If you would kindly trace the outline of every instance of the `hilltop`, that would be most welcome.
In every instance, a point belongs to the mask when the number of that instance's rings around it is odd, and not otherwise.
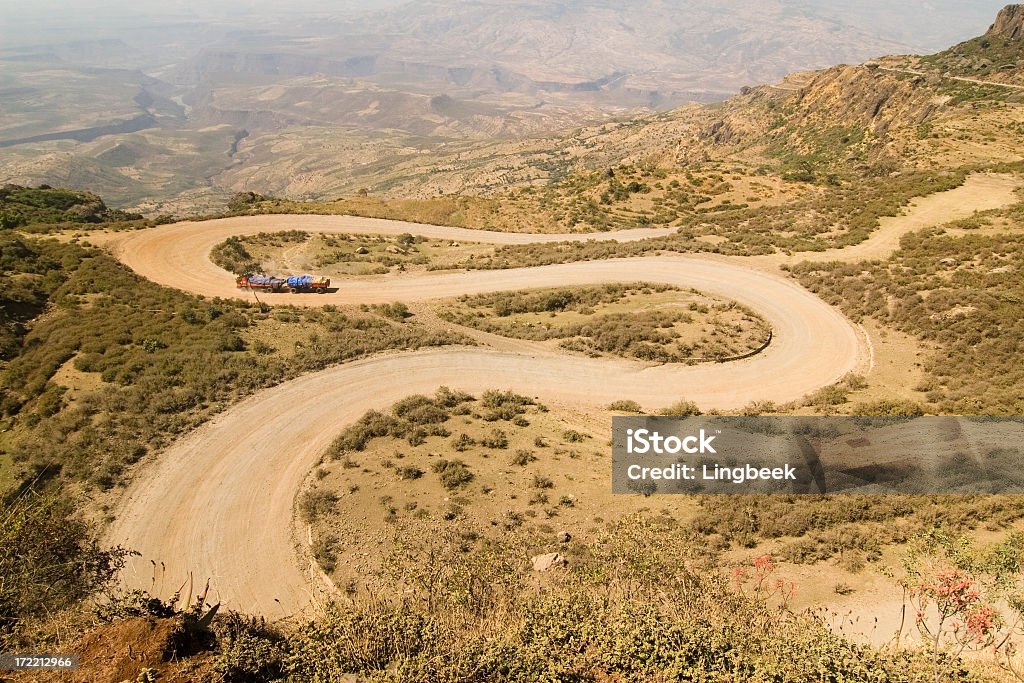
[[[49,226],[63,224],[102,224],[143,219],[141,215],[108,208],[101,197],[91,192],[51,187],[45,184],[35,188],[8,184],[0,187],[0,229],[22,228],[28,226]]]
[[[1024,5],[1007,5],[1000,11],[995,21],[984,35],[962,43],[942,52],[920,60],[920,65],[928,69],[941,71],[946,75],[982,79],[1011,84],[1024,85]]]

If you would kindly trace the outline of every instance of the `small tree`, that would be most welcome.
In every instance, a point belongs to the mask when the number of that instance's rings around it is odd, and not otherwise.
[[[14,229],[24,224],[25,222],[24,216],[18,211],[14,210],[8,211],[4,211],[0,212],[0,229]]]

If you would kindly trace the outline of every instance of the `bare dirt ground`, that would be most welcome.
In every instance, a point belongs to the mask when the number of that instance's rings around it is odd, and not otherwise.
[[[189,574],[208,578],[228,608],[275,617],[303,612],[327,590],[319,571],[298,561],[292,524],[295,493],[336,434],[370,408],[382,409],[411,393],[431,393],[441,384],[472,392],[498,387],[570,405],[601,406],[618,399],[634,399],[651,410],[685,397],[706,408],[736,408],[754,400],[791,401],[867,365],[869,353],[860,330],[814,295],[754,260],[678,256],[620,259],[498,271],[416,275],[375,282],[345,281],[338,292],[324,295],[282,295],[281,302],[298,304],[412,302],[502,290],[643,280],[691,288],[738,301],[762,315],[774,329],[774,342],[759,356],[729,364],[645,367],[628,361],[584,358],[507,346],[503,349],[457,348],[387,354],[310,374],[248,398],[175,444],[140,472],[117,508],[107,539],[141,551],[124,574],[127,584],[169,593]],[[318,232],[410,233],[446,239],[501,243],[595,238],[591,235],[529,235],[475,231],[359,218],[292,215],[232,219],[172,225],[105,239],[124,262],[155,282],[206,295],[239,297],[231,276],[208,260],[211,246],[231,235],[290,229]],[[880,257],[892,250],[904,232],[1016,201],[1011,180],[1004,176],[975,176],[960,188],[917,201],[900,217],[888,220],[876,236],[853,250]],[[641,239],[664,230],[642,230],[608,235],[615,240]],[[835,258],[828,252],[803,257]]]

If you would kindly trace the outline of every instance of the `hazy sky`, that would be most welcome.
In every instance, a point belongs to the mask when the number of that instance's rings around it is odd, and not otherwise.
[[[397,4],[402,0],[339,0],[335,2],[320,0],[287,0],[283,2],[271,2],[267,0],[212,0],[208,2],[192,0],[35,0],[24,1],[0,0],[0,48],[119,37],[131,45],[141,37],[133,35],[133,28],[193,24],[197,38],[202,35],[202,24],[227,28],[244,17],[246,27],[257,28],[261,18],[307,17],[327,11],[340,14],[363,14],[370,10]],[[160,37],[147,32],[141,35],[142,42],[161,42]],[[173,42],[179,42],[183,36],[176,35],[169,38]]]
[[[365,12],[400,5],[411,0],[264,0],[0,0],[0,24],[31,18],[35,21],[65,23],[69,18],[86,19],[190,14],[194,16],[221,17],[242,13],[283,15],[312,12],[333,14],[355,11]],[[902,6],[907,12],[908,27],[917,22],[927,24],[972,15],[990,17],[1009,0],[792,0],[788,4],[840,19],[847,17],[895,10],[893,6]],[[753,12],[757,12],[757,0],[743,0],[732,4],[738,9],[748,8]],[[573,4],[564,0],[552,0],[552,4]],[[465,0],[452,0],[444,4],[457,4]],[[608,4],[600,0],[594,0],[594,4]],[[588,0],[573,0],[584,3]]]
[[[41,19],[62,22],[70,15],[80,18],[122,16],[150,16],[185,15],[223,17],[242,13],[283,15],[308,12],[331,13],[350,11],[370,11],[400,4],[409,0],[289,0],[285,2],[277,2],[270,0],[216,0],[204,2],[200,0],[33,0],[29,3],[22,0],[0,0],[0,6],[7,17]],[[6,20],[0,15],[0,21]]]
[[[221,24],[245,18],[247,28],[259,27],[260,17],[309,19],[311,14],[330,15],[332,19],[339,20],[404,4],[410,0],[0,0],[0,48],[39,42],[119,36],[130,40],[125,33],[134,25],[148,25],[168,21],[207,21]],[[789,0],[795,11],[806,12],[839,23],[854,26],[882,38],[898,41],[919,49],[937,49],[982,32],[1006,0]],[[434,0],[434,6],[455,5],[461,2],[513,4],[525,0]],[[551,4],[571,7],[580,4],[610,5],[612,0],[551,0]],[[731,3],[736,9],[757,12],[759,3],[753,0]],[[695,0],[679,0],[681,22],[685,22],[685,8]],[[625,2],[659,1],[671,6],[672,0],[619,0]],[[534,5],[545,0],[530,0]]]

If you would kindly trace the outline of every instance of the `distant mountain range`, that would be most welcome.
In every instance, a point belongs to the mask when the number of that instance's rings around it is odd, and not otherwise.
[[[96,190],[116,205],[155,211],[214,206],[236,189],[253,189],[313,196],[348,188],[342,178],[377,178],[374,188],[389,191],[387,168],[416,163],[426,155],[458,159],[460,151],[488,141],[532,137],[694,102],[718,102],[748,86],[774,81],[792,71],[860,61],[877,55],[915,52],[982,33],[1000,3],[908,0],[904,2],[813,0],[767,0],[756,5],[718,0],[640,0],[628,3],[598,0],[431,0],[389,5],[351,0],[341,5],[302,0],[294,7],[257,1],[200,8],[177,0],[145,13],[113,3],[91,13],[72,3],[64,13],[43,15],[32,7],[12,8],[0,36],[0,182],[71,184]],[[288,185],[267,181],[280,168],[289,168]]]

